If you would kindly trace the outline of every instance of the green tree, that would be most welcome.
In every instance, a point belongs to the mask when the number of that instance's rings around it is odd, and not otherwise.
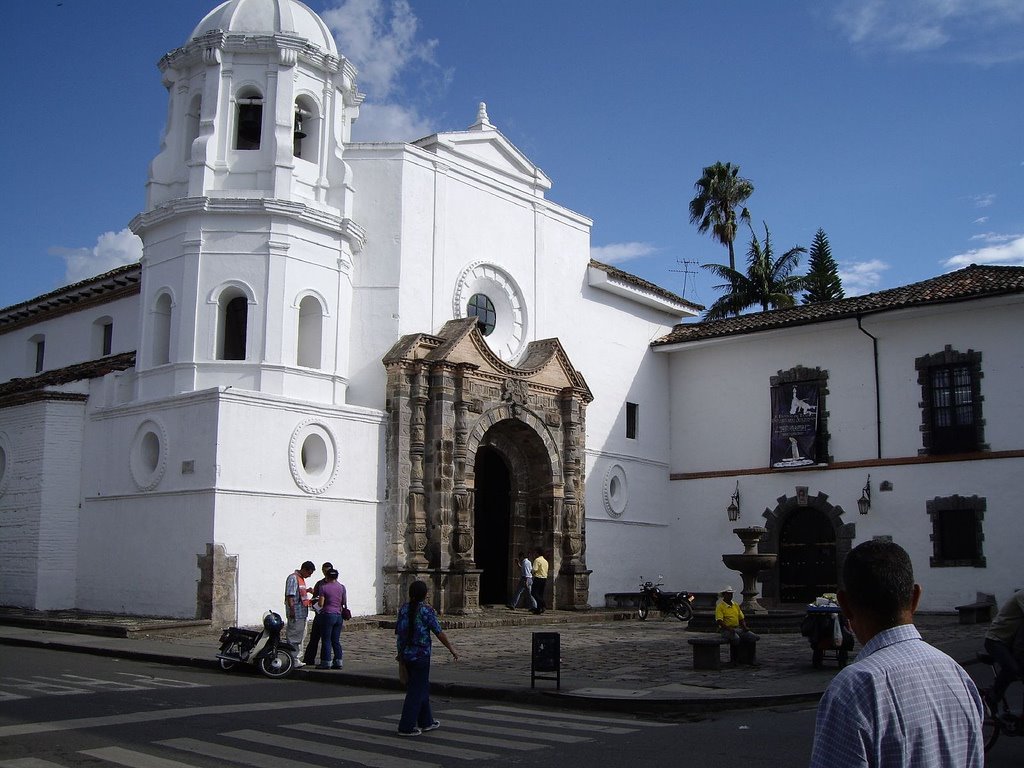
[[[803,303],[808,304],[835,300],[845,298],[837,265],[831,254],[830,245],[826,234],[823,229],[819,228],[816,233],[809,251],[809,270],[805,278],[805,294],[803,298]]]
[[[735,270],[734,242],[739,220],[750,222],[749,211],[742,205],[755,189],[752,182],[739,176],[739,167],[728,163],[717,162],[704,168],[702,176],[694,185],[697,193],[689,204],[690,223],[695,224],[701,234],[711,231],[712,237],[728,247],[730,269]]]
[[[794,246],[776,259],[768,228],[765,223],[765,237],[763,246],[751,227],[751,240],[748,252],[748,266],[745,274],[724,265],[708,264],[701,266],[727,282],[713,287],[717,290],[727,291],[705,312],[705,320],[713,320],[739,314],[750,307],[759,306],[763,309],[792,307],[797,302],[793,296],[804,288],[805,277],[791,274],[799,262],[800,254],[806,253],[806,248]]]

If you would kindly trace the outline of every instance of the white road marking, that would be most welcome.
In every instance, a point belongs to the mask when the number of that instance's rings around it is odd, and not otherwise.
[[[557,719],[551,715],[535,717],[523,717],[498,713],[472,710],[455,709],[446,711],[461,716],[505,723],[571,730],[577,730],[615,734],[625,734],[632,733],[636,729],[601,725],[596,723],[572,722]]]
[[[677,723],[671,723],[586,715],[568,713],[561,711],[544,713],[562,720],[575,720],[608,724],[626,727],[675,727]],[[489,705],[480,708],[487,710],[505,712],[512,714],[537,715],[542,714],[539,710],[496,705]]]
[[[233,747],[187,738],[177,738],[156,742],[156,744],[191,753],[211,757],[218,760],[233,762],[251,768],[319,768],[306,761],[296,761],[260,752],[240,749]]]
[[[443,727],[472,732],[483,732],[488,734],[517,737],[537,741],[548,741],[558,743],[578,743],[590,741],[592,738],[561,733],[549,733],[526,729],[504,727],[487,723],[477,723],[451,718],[450,715],[456,714],[457,710],[446,710],[443,714]],[[396,721],[400,719],[400,715],[392,715],[387,718]]]
[[[37,758],[29,757],[9,760],[0,762],[0,768],[64,768],[61,765]]]
[[[339,747],[334,744],[326,744],[307,740],[262,733],[254,730],[241,730],[220,734],[225,736],[295,751],[308,753],[356,763],[374,768],[442,768],[434,764],[381,754]]]
[[[196,768],[193,765],[115,746],[89,750],[83,750],[78,753],[132,768]]]
[[[516,751],[527,751],[545,748],[549,745],[526,741],[530,736],[530,732],[522,731],[524,741],[515,741],[508,739],[501,739],[484,736],[476,736],[453,732],[449,727],[449,721],[445,720],[440,730],[430,732],[429,736],[431,740],[441,739],[484,746],[494,747]],[[346,724],[368,729],[384,731],[390,733],[394,733],[395,729],[394,725],[387,723],[365,719],[353,718],[337,721]]]
[[[320,735],[338,738],[397,749],[416,752],[422,754],[442,756],[468,760],[498,758],[499,754],[442,745],[423,738],[413,739],[399,736],[393,731],[387,736],[325,726],[316,726],[313,732]],[[307,724],[300,725],[286,725],[281,727],[300,730],[308,734],[311,730]]]
[[[257,702],[242,704],[179,708],[166,710],[140,712],[117,715],[54,721],[48,721],[6,726],[0,726],[0,739],[16,736],[93,728],[205,716],[308,708],[345,706],[355,704],[402,701],[404,694],[380,694],[346,697],[334,697],[322,699],[303,699],[281,702]]]

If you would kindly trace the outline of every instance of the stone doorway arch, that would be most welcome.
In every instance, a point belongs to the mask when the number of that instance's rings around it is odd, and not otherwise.
[[[828,495],[822,492],[812,497],[807,487],[797,486],[793,496],[780,496],[774,509],[766,509],[763,514],[766,530],[759,547],[759,552],[778,554],[776,567],[762,575],[762,601],[774,607],[786,604],[805,604],[822,593],[836,591],[842,565],[855,537],[855,524],[843,522],[844,509],[828,502]]]
[[[412,579],[423,579],[431,587],[433,604],[443,612],[469,614],[480,611],[481,581],[485,568],[498,572],[483,577],[489,600],[503,590],[505,602],[515,574],[508,567],[519,549],[545,548],[551,567],[549,604],[562,609],[588,608],[589,574],[585,564],[584,471],[585,410],[592,397],[581,375],[573,368],[557,339],[532,342],[515,368],[502,361],[487,346],[473,317],[448,322],[437,335],[418,334],[403,337],[382,360],[388,370],[387,499],[385,508],[384,611],[396,612]],[[498,495],[507,493],[507,512]],[[507,482],[507,492],[493,487]],[[497,534],[499,541],[479,540]],[[485,506],[504,508],[489,513]]]

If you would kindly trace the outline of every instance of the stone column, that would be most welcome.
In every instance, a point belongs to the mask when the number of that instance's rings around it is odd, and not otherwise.
[[[564,484],[561,520],[561,549],[564,559],[558,571],[559,592],[557,606],[566,609],[589,609],[589,573],[585,561],[585,491],[584,480],[585,402],[580,391],[570,388],[562,391],[561,405],[563,448],[563,478]]]

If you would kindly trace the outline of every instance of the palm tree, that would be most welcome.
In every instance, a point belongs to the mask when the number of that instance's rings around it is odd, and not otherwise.
[[[735,258],[733,245],[739,220],[750,222],[749,211],[743,206],[737,216],[736,209],[755,191],[752,182],[739,176],[739,167],[728,163],[717,162],[704,168],[702,177],[694,184],[697,193],[689,204],[690,223],[697,225],[698,230],[701,234],[711,231],[713,237],[729,249],[729,268],[735,271]]]
[[[705,314],[705,320],[723,319],[731,315],[737,315],[750,307],[760,305],[761,309],[792,307],[796,302],[794,294],[804,289],[805,277],[791,274],[798,264],[800,254],[806,252],[805,248],[798,246],[791,248],[779,257],[775,258],[770,238],[770,233],[765,223],[765,238],[763,246],[751,227],[751,240],[748,252],[748,266],[746,275],[724,265],[708,264],[702,266],[727,282],[713,287],[727,292],[714,302]]]
[[[824,230],[819,228],[814,237],[809,253],[809,270],[806,276],[804,304],[828,301],[845,298],[837,265],[831,254],[829,241]]]

